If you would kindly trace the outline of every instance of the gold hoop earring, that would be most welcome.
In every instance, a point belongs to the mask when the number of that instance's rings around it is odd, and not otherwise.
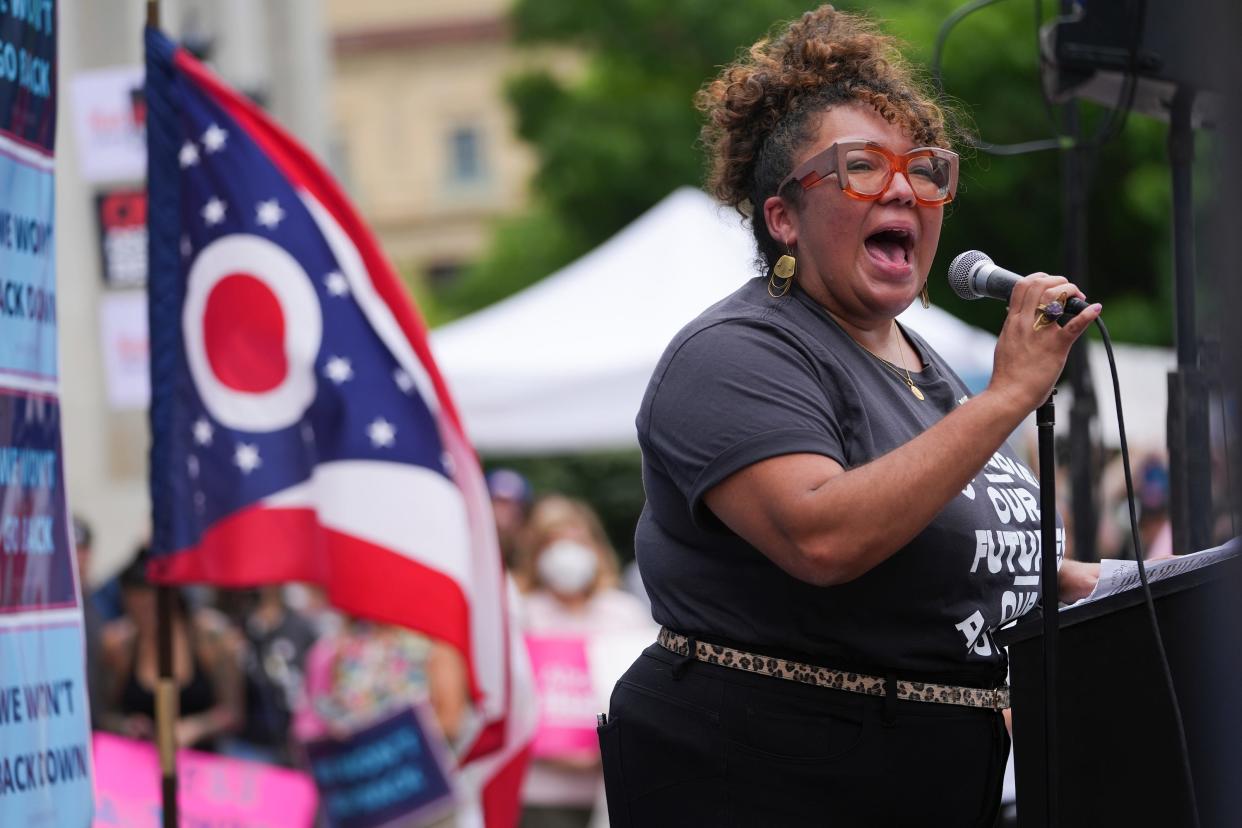
[[[772,298],[780,298],[786,295],[789,290],[796,272],[796,259],[788,253],[781,256],[774,265],[767,286],[769,294]],[[783,284],[777,284],[778,278]]]
[[[930,302],[928,286],[926,280],[920,292],[920,299],[924,309],[930,309]]]

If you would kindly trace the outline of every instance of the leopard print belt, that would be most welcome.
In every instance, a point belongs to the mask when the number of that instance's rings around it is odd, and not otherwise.
[[[858,673],[841,671],[784,659],[753,654],[720,645],[695,641],[693,657],[702,662],[827,688],[881,697],[887,694],[886,679]],[[905,700],[1001,710],[1010,707],[1010,691],[1008,686],[990,689],[896,680],[896,698]],[[662,627],[656,641],[666,649],[683,656],[691,655],[691,638]]]

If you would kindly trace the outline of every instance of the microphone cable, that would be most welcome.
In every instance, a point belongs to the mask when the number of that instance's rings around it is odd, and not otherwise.
[[[1118,99],[1110,109],[1104,123],[1097,127],[1093,136],[1085,142],[1062,134],[1060,126],[1053,114],[1046,91],[1040,83],[1040,97],[1056,135],[1052,138],[1005,144],[995,144],[977,136],[967,136],[966,143],[973,148],[994,156],[1013,156],[1048,150],[1067,150],[1080,147],[1096,151],[1122,132],[1127,122],[1137,92],[1138,80],[1136,68],[1148,0],[1140,0],[1128,53],[1128,66],[1119,90]],[[972,0],[951,13],[940,26],[934,43],[931,61],[933,81],[939,93],[945,94],[942,68],[944,47],[952,30],[968,16],[1002,0]],[[1034,0],[1037,60],[1042,68],[1044,61],[1042,44],[1040,37],[1043,14],[1043,0]]]
[[[954,10],[942,23],[937,33],[931,60],[933,81],[937,90],[942,94],[946,92],[943,77],[943,55],[945,45],[952,30],[967,17],[1002,0],[970,0],[972,1]],[[1035,140],[1013,144],[994,144],[976,136],[970,136],[968,142],[971,147],[993,155],[1017,155],[1040,151],[1056,149],[1066,149],[1073,146],[1073,141],[1059,134],[1056,138]],[[1048,102],[1041,89],[1041,96],[1047,108]],[[1038,48],[1038,26],[1035,33]]]
[[[1119,379],[1110,336],[1102,318],[1098,317],[1095,321],[1102,337],[1109,365],[1114,395],[1122,461],[1124,473],[1131,530],[1133,536],[1136,560],[1145,604],[1172,710],[1179,743],[1179,751],[1184,779],[1190,804],[1193,828],[1199,828],[1200,823],[1197,798],[1183,718],[1156,613],[1144,562],[1144,553],[1139,532],[1129,453],[1124,423]]]

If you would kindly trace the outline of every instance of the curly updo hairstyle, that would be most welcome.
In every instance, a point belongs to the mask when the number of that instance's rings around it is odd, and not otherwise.
[[[707,115],[701,136],[709,158],[707,189],[718,199],[750,217],[762,267],[767,270],[785,250],[768,232],[763,212],[763,201],[776,193],[778,185],[792,171],[795,152],[815,137],[818,115],[832,106],[857,102],[871,106],[883,119],[904,129],[918,145],[951,147],[946,111],[901,53],[897,39],[880,33],[875,23],[865,17],[835,10],[831,5],[824,5],[785,26],[774,35],[760,40],[696,94],[696,106]],[[786,195],[797,203],[802,190],[791,186]]]

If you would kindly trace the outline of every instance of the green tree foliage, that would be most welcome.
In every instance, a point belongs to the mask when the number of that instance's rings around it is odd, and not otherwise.
[[[472,309],[474,298],[515,292],[599,244],[677,187],[702,182],[703,157],[697,144],[700,119],[691,97],[704,81],[776,21],[799,14],[806,6],[789,0],[748,0],[744,3],[723,3],[704,0],[579,2],[572,0],[517,0],[512,15],[519,42],[530,44],[552,43],[577,47],[590,56],[583,74],[569,87],[547,74],[535,73],[512,78],[508,89],[520,136],[535,148],[540,163],[533,183],[534,206],[529,213],[501,222],[489,253],[441,300],[460,311]]]
[[[453,315],[478,308],[526,286],[599,244],[681,184],[701,184],[704,161],[697,140],[701,119],[690,101],[701,85],[776,22],[798,15],[808,7],[792,0],[750,0],[741,4],[710,0],[517,0],[513,10],[514,27],[520,43],[570,45],[590,56],[584,73],[568,85],[543,72],[514,77],[508,86],[521,137],[534,147],[539,159],[530,211],[501,223],[487,254],[441,300]],[[1092,296],[1107,303],[1117,339],[1167,344],[1171,337],[1168,172],[1163,149],[1164,125],[1133,115],[1122,134],[1096,152],[1092,183],[1089,284]],[[944,281],[948,261],[963,248],[980,247],[1013,270],[1060,270],[1061,202],[1058,152],[1045,152],[1009,158],[967,152],[958,202],[951,207],[931,279],[932,297],[970,322],[996,330],[1001,316],[985,303],[970,305],[953,297]],[[971,15],[953,31],[944,53],[943,74],[947,90],[983,138],[999,143],[1050,137],[1055,129],[1038,90],[1035,4],[1029,0],[1008,0]],[[938,29],[960,0],[876,0],[838,5],[861,8],[885,22],[885,28],[907,42],[912,60],[928,65]],[[1104,114],[1100,107],[1084,106],[1087,132],[1096,129]]]
[[[680,185],[700,185],[705,162],[697,140],[701,119],[691,103],[695,90],[774,24],[802,13],[809,5],[791,0],[599,0],[515,0],[514,28],[521,43],[575,46],[589,57],[585,71],[570,84],[541,73],[512,78],[508,89],[521,136],[535,148],[539,161],[531,210],[500,225],[488,253],[444,300],[455,314],[478,308],[528,285],[598,245]],[[1165,125],[1134,114],[1120,134],[1092,154],[1088,294],[1104,302],[1114,339],[1168,345],[1172,332],[1169,172],[1164,152]],[[962,249],[981,248],[1010,269],[1060,271],[1062,224],[1059,153],[1049,152],[1003,157],[965,150],[959,198],[949,209],[930,283],[932,299],[973,324],[998,331],[1003,315],[995,302],[967,303],[953,296],[945,280],[948,262]],[[1006,0],[968,17],[950,34],[942,66],[947,93],[980,136],[996,144],[1052,137],[1057,130],[1039,92],[1035,0]],[[632,527],[642,501],[636,453],[568,458],[528,458],[516,462],[541,491],[566,491],[596,503],[622,556],[631,554]],[[963,0],[875,0],[838,4],[867,11],[908,44],[911,59],[929,66],[939,26]],[[1086,134],[1096,132],[1106,114],[1101,107],[1082,105]]]
[[[1168,345],[1172,337],[1169,274],[1171,265],[1169,172],[1164,149],[1165,125],[1135,114],[1126,119],[1122,130],[1090,152],[1089,169],[1088,273],[1070,275],[1105,305],[1114,339]],[[1049,151],[1013,156],[999,156],[967,151],[958,199],[949,212],[931,279],[933,298],[975,325],[996,330],[1001,320],[989,303],[967,304],[953,297],[943,279],[949,259],[962,249],[981,248],[1012,270],[1062,272],[1062,214],[1061,153]],[[945,86],[981,138],[992,143],[1013,143],[1055,136],[1062,116],[1058,108],[1045,105],[1040,94],[1033,4],[1012,0],[989,7],[965,19],[951,34],[941,62]],[[1108,110],[1091,104],[1081,104],[1083,141],[1094,144],[1109,122]],[[935,33],[916,26],[901,33],[917,46],[913,56],[930,62]],[[935,3],[935,29],[957,2]],[[893,22],[922,23],[909,15]]]

